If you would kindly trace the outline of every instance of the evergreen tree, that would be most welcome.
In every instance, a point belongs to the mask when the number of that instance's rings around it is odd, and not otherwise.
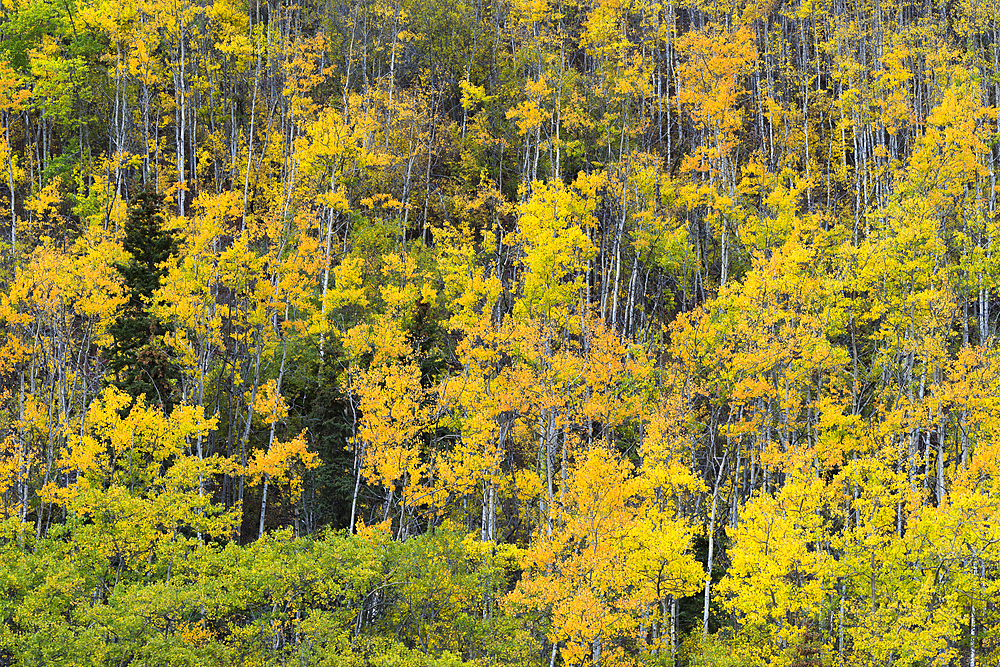
[[[116,385],[134,398],[144,394],[147,401],[167,409],[173,404],[173,389],[179,373],[170,359],[161,340],[167,328],[151,311],[153,296],[166,272],[165,264],[178,253],[177,242],[172,233],[164,228],[161,195],[147,188],[140,191],[133,200],[125,227],[123,247],[129,256],[129,261],[116,265],[127,289],[128,299],[119,318],[109,329],[114,340],[108,364]]]

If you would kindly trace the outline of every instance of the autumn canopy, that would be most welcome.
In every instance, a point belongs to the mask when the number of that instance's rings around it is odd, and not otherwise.
[[[1000,11],[997,0],[633,0],[4,0],[0,5],[0,665],[422,667],[982,667],[1000,664]]]

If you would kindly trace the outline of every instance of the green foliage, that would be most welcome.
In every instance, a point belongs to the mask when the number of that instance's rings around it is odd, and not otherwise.
[[[158,544],[138,573],[115,556],[106,557],[101,542],[66,539],[84,528],[71,526],[38,543],[31,552],[5,545],[0,574],[3,595],[3,645],[18,665],[54,661],[68,664],[107,665],[126,660],[222,666],[240,658],[272,664],[341,665],[411,665],[421,667],[458,667],[511,654],[517,638],[503,632],[511,623],[496,605],[508,582],[511,555],[492,555],[475,542],[447,529],[400,544],[376,530],[357,537],[331,532],[317,538],[297,539],[281,533],[244,547],[231,543],[223,546],[178,537]]]
[[[41,44],[46,35],[63,37],[72,31],[69,24],[73,17],[67,15],[68,7],[61,7],[55,3],[42,1],[27,2],[15,7],[5,22],[4,38],[0,43],[0,49],[4,54],[8,63],[17,70],[26,71],[29,66],[29,53]]]

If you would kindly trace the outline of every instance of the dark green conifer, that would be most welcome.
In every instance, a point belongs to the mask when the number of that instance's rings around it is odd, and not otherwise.
[[[123,247],[130,255],[129,261],[116,265],[124,281],[129,299],[119,317],[109,330],[114,340],[108,364],[118,386],[135,398],[143,394],[147,402],[159,405],[168,411],[174,402],[174,387],[179,375],[167,352],[162,339],[168,328],[151,311],[153,297],[167,271],[166,263],[177,254],[177,242],[172,233],[165,229],[162,213],[162,196],[149,189],[143,189],[134,197],[125,226]]]

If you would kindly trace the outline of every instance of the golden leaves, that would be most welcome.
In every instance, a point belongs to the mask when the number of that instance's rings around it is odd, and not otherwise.
[[[632,658],[617,648],[624,636],[641,643],[645,640],[637,631],[644,618],[654,617],[661,609],[660,604],[668,595],[681,596],[695,591],[703,573],[688,551],[691,527],[649,507],[652,498],[626,460],[600,446],[589,449],[573,467],[555,513],[561,521],[551,534],[543,531],[523,556],[524,577],[508,600],[508,604],[549,611],[552,621],[550,640],[559,643],[565,664],[579,665],[591,663],[595,644],[606,652],[601,664],[635,665]]]
[[[524,297],[518,307],[528,316],[542,316],[557,322],[566,322],[568,310],[578,299],[583,283],[582,273],[595,250],[584,229],[592,224],[595,200],[586,193],[593,192],[599,182],[582,175],[571,188],[557,182],[533,184],[531,197],[520,208],[517,239],[523,252],[524,280]]]
[[[690,31],[677,41],[677,49],[686,59],[679,69],[681,87],[677,95],[677,103],[687,110],[698,124],[717,133],[722,137],[728,137],[741,126],[743,110],[737,104],[739,96],[744,93],[741,80],[749,71],[757,57],[754,35],[749,26],[742,26],[734,32],[715,30]]]

